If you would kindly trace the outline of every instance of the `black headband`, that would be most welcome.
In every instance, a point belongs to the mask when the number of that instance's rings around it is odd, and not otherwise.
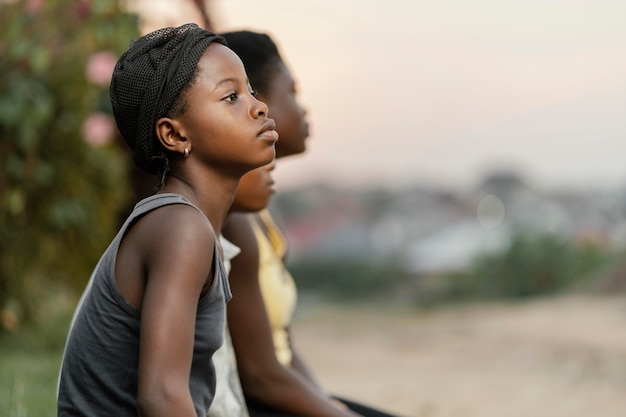
[[[158,119],[167,115],[181,92],[192,79],[200,58],[211,42],[226,44],[223,38],[194,24],[187,24],[176,28],[163,28],[135,40],[117,62],[113,74],[110,89],[110,94],[113,111],[118,127],[125,140],[134,152],[133,158],[140,167],[152,174],[157,174],[164,167],[165,157],[163,150],[155,140],[155,124]]]

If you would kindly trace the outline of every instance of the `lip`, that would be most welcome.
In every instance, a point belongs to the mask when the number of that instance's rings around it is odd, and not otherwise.
[[[279,136],[277,130],[276,132],[276,127],[275,123],[273,119],[267,119],[266,121],[257,135],[257,137],[275,142],[277,141]]]

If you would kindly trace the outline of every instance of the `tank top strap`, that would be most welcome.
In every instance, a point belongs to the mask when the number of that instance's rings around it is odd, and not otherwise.
[[[264,209],[257,213],[257,219],[264,231],[268,239],[271,243],[276,253],[281,257],[286,255],[287,251],[287,241],[284,235],[276,224],[268,209]]]
[[[140,201],[136,204],[132,214],[128,220],[132,221],[146,213],[162,206],[174,204],[183,204],[188,205],[198,210],[207,221],[208,220],[202,211],[181,195],[170,193],[165,193],[161,194],[155,194]]]
[[[157,208],[168,205],[177,204],[182,204],[190,206],[197,210],[208,223],[211,224],[209,220],[201,210],[184,197],[178,194],[172,193],[162,193],[153,195],[142,200],[137,203],[131,215],[126,221],[122,229],[123,230],[127,228],[129,224],[145,214]],[[218,280],[224,291],[227,302],[232,298],[227,274],[218,248],[219,240],[215,231],[212,228],[215,242],[214,247],[213,258],[215,271],[214,280]]]

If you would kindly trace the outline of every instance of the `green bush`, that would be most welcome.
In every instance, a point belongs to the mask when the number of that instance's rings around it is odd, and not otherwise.
[[[366,260],[350,259],[329,259],[325,260],[302,261],[289,263],[289,270],[300,290],[326,294],[331,297],[339,297],[343,299],[354,299],[378,296],[394,290],[398,284],[407,279],[406,273],[399,267],[397,262],[370,262]]]
[[[453,273],[440,273],[425,275],[412,275],[402,268],[403,264],[392,259],[383,260],[335,259],[304,259],[289,263],[289,269],[300,289],[335,298],[360,300],[384,297],[388,300],[405,301],[424,306],[467,300],[490,299],[511,299],[554,294],[572,290],[585,291],[601,286],[626,287],[622,263],[618,262],[624,255],[603,245],[591,243],[576,243],[563,236],[549,234],[520,232],[515,234],[509,247],[503,252],[488,254],[481,256],[466,270]]]
[[[68,1],[63,0],[33,1],[18,0],[0,5],[0,24],[3,30],[0,45],[0,196],[0,314],[0,331],[13,323],[7,317],[32,318],[50,282],[65,283],[76,288],[82,287],[99,256],[108,243],[118,225],[118,214],[129,198],[127,153],[119,148],[108,100],[108,83],[96,61],[110,61],[127,48],[130,39],[137,37],[137,17],[120,10],[118,0]]]
[[[569,289],[583,279],[591,276],[594,272],[607,265],[612,258],[611,251],[598,245],[590,244],[576,244],[563,237],[549,234],[536,234],[518,233],[514,238],[509,248],[503,253],[486,255],[478,259],[467,276],[460,277],[454,288],[457,295],[463,295],[475,297],[500,297],[521,298],[537,295],[550,294]]]

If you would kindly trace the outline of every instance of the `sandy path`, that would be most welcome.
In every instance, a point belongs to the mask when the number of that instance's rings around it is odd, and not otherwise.
[[[295,341],[321,382],[330,392],[361,400],[408,417],[475,417],[626,417],[626,298],[565,297],[512,304],[481,304],[443,308],[429,311],[395,312],[362,308],[302,307],[295,322]]]

